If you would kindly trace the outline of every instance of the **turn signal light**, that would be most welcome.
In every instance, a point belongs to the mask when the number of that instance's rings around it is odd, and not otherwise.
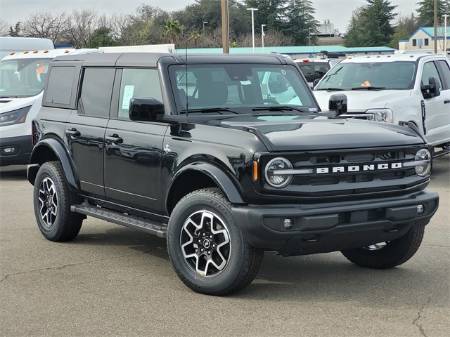
[[[252,178],[253,182],[255,182],[259,181],[259,162],[255,160],[253,161],[252,172]]]

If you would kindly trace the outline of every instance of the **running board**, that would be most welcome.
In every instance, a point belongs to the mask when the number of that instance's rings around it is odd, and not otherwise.
[[[131,228],[141,230],[161,238],[166,238],[166,227],[160,223],[154,222],[149,221],[148,219],[114,211],[99,207],[98,207],[85,203],[77,205],[72,205],[70,208],[72,212],[94,217],[103,220],[114,223]]]

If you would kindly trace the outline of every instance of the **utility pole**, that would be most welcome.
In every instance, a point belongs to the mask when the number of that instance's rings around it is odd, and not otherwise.
[[[438,0],[434,0],[434,53],[437,54],[438,50]]]
[[[261,44],[263,49],[265,46],[264,40],[265,36],[264,28],[266,25],[267,24],[262,24],[261,27]]]
[[[447,29],[448,25],[447,26],[449,16],[450,15],[446,14],[444,16],[443,14],[444,20],[444,54],[447,55],[447,37],[448,37],[447,33]]]
[[[252,30],[252,43],[253,53],[255,50],[255,33],[254,16],[254,12],[259,10],[256,8],[247,8],[247,10],[251,11]]]
[[[228,0],[221,0],[221,4],[222,30],[222,37],[223,53],[225,54],[229,54],[229,21],[228,4]]]

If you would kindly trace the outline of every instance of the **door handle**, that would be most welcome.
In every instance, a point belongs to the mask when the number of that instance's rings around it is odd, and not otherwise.
[[[444,104],[450,104],[450,100],[446,100],[445,99]]]
[[[119,144],[123,142],[123,139],[116,134],[112,134],[114,135],[106,136],[105,139],[109,142],[115,144]]]
[[[79,137],[81,134],[77,129],[73,128],[71,129],[66,130],[66,135],[73,137]]]

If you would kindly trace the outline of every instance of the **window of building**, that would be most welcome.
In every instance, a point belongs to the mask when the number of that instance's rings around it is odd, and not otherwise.
[[[417,45],[417,39],[413,39],[412,42],[412,44],[415,48]]]
[[[427,38],[425,39],[424,40],[424,44],[425,46],[429,46],[429,39]]]
[[[83,114],[87,116],[105,118],[109,117],[110,104],[115,72],[115,69],[111,68],[85,68],[84,72],[78,109],[79,113]]]

